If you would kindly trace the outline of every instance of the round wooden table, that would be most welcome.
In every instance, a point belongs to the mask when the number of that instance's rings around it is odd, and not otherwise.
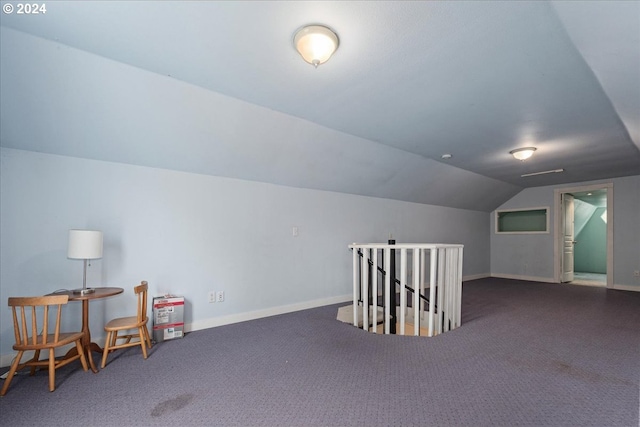
[[[104,298],[123,293],[124,289],[117,287],[94,287],[95,292],[84,294],[76,293],[71,290],[58,291],[49,295],[68,295],[70,301],[82,301],[82,331],[84,334],[82,341],[82,345],[91,367],[91,369],[94,373],[98,372],[92,356],[92,351],[102,354],[103,350],[97,343],[91,342],[91,335],[89,325],[89,303],[91,300]],[[70,357],[77,354],[77,350],[74,346],[65,356],[65,358]]]

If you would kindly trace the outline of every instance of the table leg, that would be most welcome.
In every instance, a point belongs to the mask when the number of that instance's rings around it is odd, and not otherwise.
[[[82,330],[83,334],[82,343],[82,348],[84,349],[85,355],[88,360],[91,370],[95,373],[99,372],[98,371],[94,361],[91,353],[92,347],[90,331],[89,324],[89,300],[82,300]],[[77,355],[77,350],[75,346],[68,351],[64,357],[67,358]],[[93,344],[98,348],[97,344]]]
[[[98,349],[92,348],[91,337],[89,325],[89,300],[82,300],[82,331],[84,335],[82,342],[82,346],[85,351],[85,355],[88,359],[91,369],[95,373],[99,372],[98,371],[93,359],[92,353],[92,349],[95,351],[99,351],[99,346],[96,344],[92,344]]]

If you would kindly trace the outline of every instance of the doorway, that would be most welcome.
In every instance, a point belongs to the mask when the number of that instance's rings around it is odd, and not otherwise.
[[[579,285],[613,287],[613,185],[609,183],[555,190],[555,225],[554,229],[555,243],[555,280],[559,283],[569,283]]]

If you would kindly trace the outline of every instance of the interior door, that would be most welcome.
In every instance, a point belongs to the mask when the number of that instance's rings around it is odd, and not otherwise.
[[[574,247],[575,243],[574,236],[574,197],[570,194],[564,192],[561,196],[561,202],[563,213],[562,219],[563,239],[562,273],[561,282],[571,282],[574,278]]]

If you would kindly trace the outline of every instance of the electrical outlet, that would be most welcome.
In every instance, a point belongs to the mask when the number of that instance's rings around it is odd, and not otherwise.
[[[224,291],[217,291],[216,294],[216,302],[224,302]]]
[[[635,270],[634,273],[634,277],[640,277],[640,270]]]
[[[216,301],[216,293],[215,291],[211,291],[208,293],[209,299],[209,303],[215,303]]]

